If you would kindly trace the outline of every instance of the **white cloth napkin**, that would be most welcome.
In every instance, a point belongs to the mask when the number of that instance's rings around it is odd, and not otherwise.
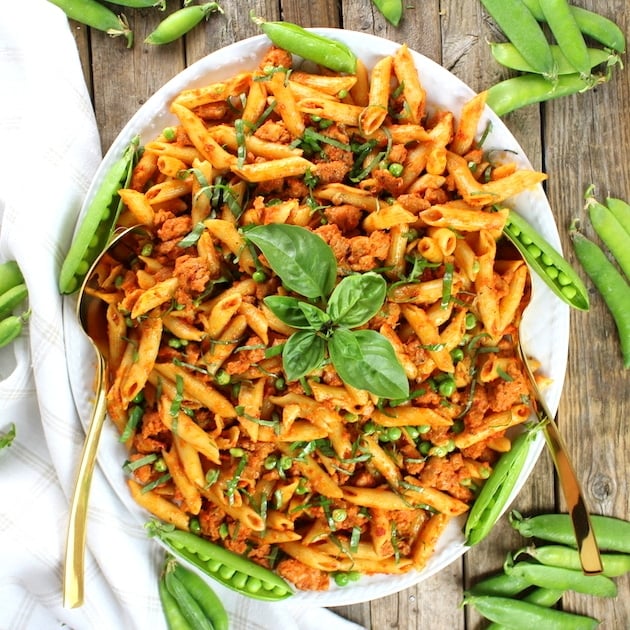
[[[58,269],[68,246],[84,194],[101,157],[97,128],[75,45],[64,13],[44,0],[21,0],[0,5],[0,261],[17,260],[28,284],[31,315],[26,334],[0,351],[0,433],[6,433],[13,422],[18,433],[12,445],[0,452],[0,539],[3,543],[0,564],[0,630],[46,630],[50,628],[152,630],[166,627],[157,592],[157,577],[165,553],[146,534],[141,522],[124,506],[98,466],[94,474],[89,513],[85,605],[72,611],[62,607],[61,579],[69,497],[83,440],[85,419],[77,416],[68,377],[62,320],[63,304],[57,289]],[[287,603],[263,604],[240,596],[216,586],[229,611],[233,629],[350,630],[360,628],[325,609]]]

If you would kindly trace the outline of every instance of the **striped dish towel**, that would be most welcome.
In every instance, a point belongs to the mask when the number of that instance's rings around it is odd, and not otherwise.
[[[0,630],[94,629],[157,630],[166,627],[157,592],[157,578],[165,553],[147,537],[141,521],[124,505],[98,466],[94,473],[90,503],[86,563],[85,605],[75,610],[63,609],[61,586],[69,498],[84,437],[85,418],[78,418],[68,377],[63,302],[57,290],[57,273],[72,236],[80,204],[101,157],[98,133],[74,41],[63,12],[44,0],[21,0],[0,6],[0,77],[3,95],[0,99],[0,261],[17,260],[28,284],[31,315],[26,334],[0,351],[0,435],[15,423],[17,435],[11,446],[0,451],[0,536],[3,552],[0,567]],[[233,629],[351,630],[359,628],[324,608],[300,606],[299,611],[289,603],[267,604],[241,597],[216,585],[229,611]]]

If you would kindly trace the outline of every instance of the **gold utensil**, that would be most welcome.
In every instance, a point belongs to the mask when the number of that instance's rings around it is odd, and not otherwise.
[[[126,240],[133,237],[134,241],[142,230],[135,226],[116,233],[106,248],[92,265],[79,291],[76,308],[76,314],[87,337],[95,350],[97,357],[94,385],[96,395],[76,476],[75,486],[70,505],[68,528],[67,532],[63,581],[63,605],[67,608],[74,608],[82,605],[84,597],[84,561],[86,538],[88,500],[99,440],[106,415],[106,360],[99,344],[106,330],[104,302],[90,294],[89,289],[94,282],[94,270],[105,254],[111,255],[118,260],[126,260],[138,250]]]
[[[525,367],[530,382],[535,404],[534,405],[536,414],[543,427],[544,434],[560,483],[567,505],[576,538],[582,570],[586,574],[600,574],[603,569],[599,550],[586,503],[584,499],[576,473],[569,456],[568,450],[553,416],[550,412],[539,389],[524,352],[519,338],[517,346],[519,354]]]

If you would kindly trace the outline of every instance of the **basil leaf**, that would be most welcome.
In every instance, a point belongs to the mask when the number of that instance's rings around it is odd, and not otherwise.
[[[392,344],[383,336],[374,330],[365,330],[351,331],[340,327],[334,331],[328,342],[328,348],[331,360],[340,378],[346,383],[359,389],[367,390],[379,397],[394,399],[407,397],[409,393],[409,383],[402,366],[396,357]]]
[[[327,311],[334,322],[340,326],[351,328],[361,326],[371,319],[380,309],[386,296],[387,284],[383,277],[373,272],[368,272],[361,274],[346,276],[335,288],[330,298]]]
[[[323,239],[309,230],[299,226],[283,224],[258,225],[245,231],[245,236],[261,250],[272,269],[280,278],[287,288],[309,298],[326,298],[332,290],[336,281],[337,263],[333,252]]]
[[[324,360],[325,356],[325,340],[314,331],[310,330],[302,330],[291,335],[285,344],[283,352],[283,369],[288,381],[298,380],[312,371],[320,367]]]
[[[269,296],[264,298],[264,302],[274,314],[284,323],[294,328],[303,329],[311,329],[312,327],[300,306],[302,301],[296,298],[287,296]]]

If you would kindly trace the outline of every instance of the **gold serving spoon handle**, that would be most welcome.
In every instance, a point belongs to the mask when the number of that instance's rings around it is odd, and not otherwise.
[[[603,570],[599,549],[589,514],[574,467],[570,459],[566,445],[553,416],[550,412],[539,389],[522,348],[519,339],[518,346],[518,351],[526,370],[535,400],[535,412],[542,425],[544,434],[560,483],[568,508],[576,539],[582,569],[585,574],[591,575],[600,574]]]

